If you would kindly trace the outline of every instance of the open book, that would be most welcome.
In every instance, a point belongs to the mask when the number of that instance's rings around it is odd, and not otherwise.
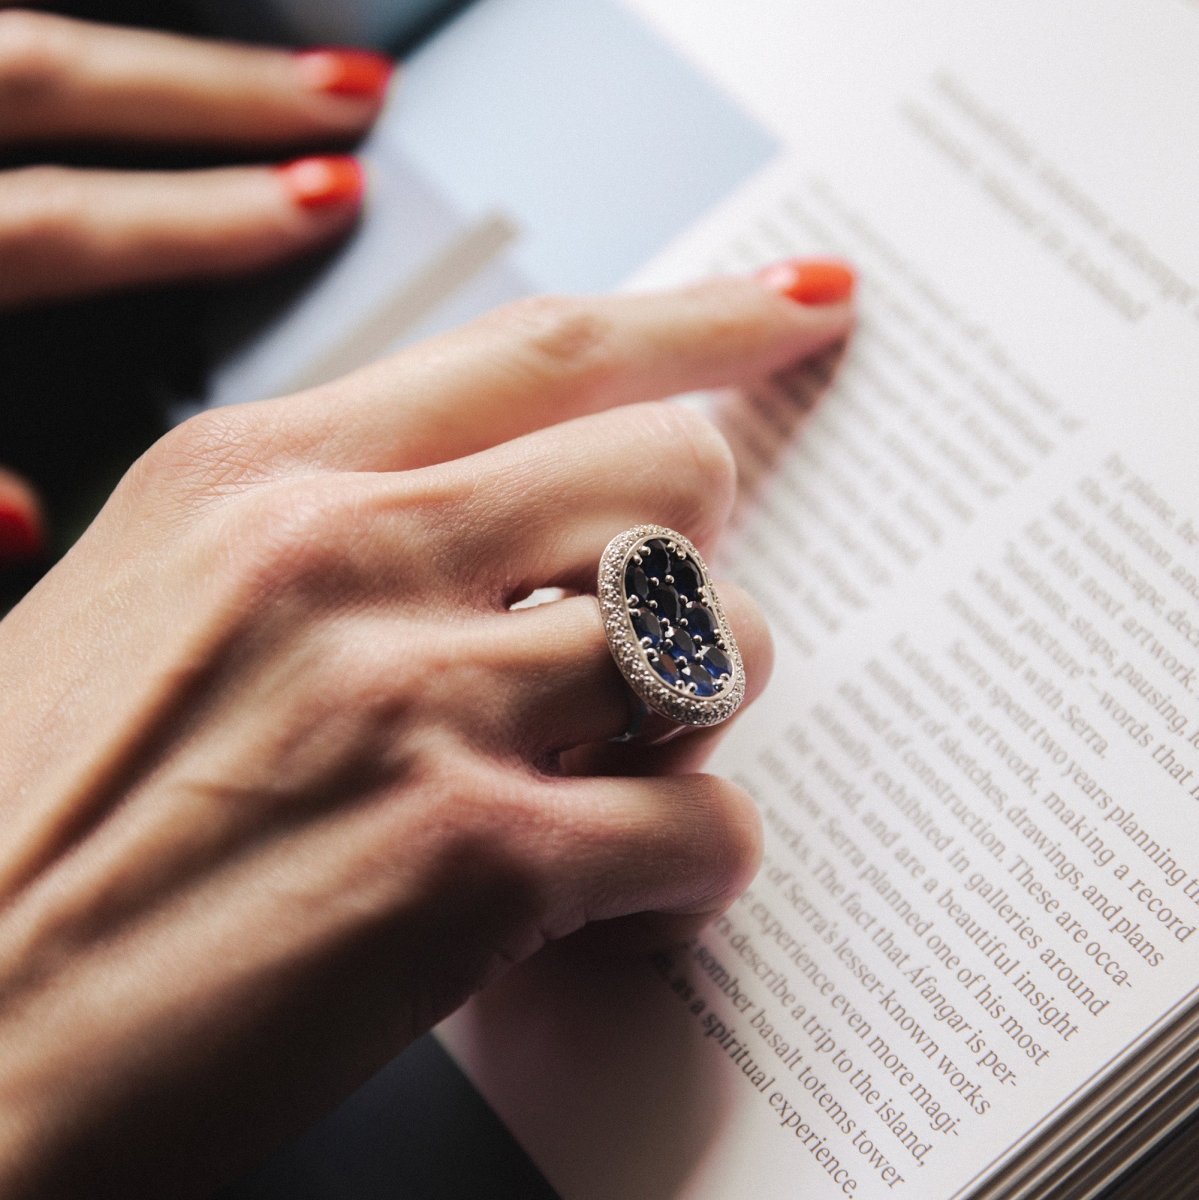
[[[925,0],[738,0],[479,0],[419,55],[370,149],[378,199],[361,235],[274,328],[226,366],[217,398],[244,399],[330,376],[404,341],[527,291],[668,283],[799,254],[841,254],[861,268],[861,327],[839,363],[815,363],[748,396],[719,400],[741,464],[744,496],[719,569],[742,578],[773,620],[779,656],[768,694],[732,729],[715,762],[759,799],[767,832],[766,864],[749,892],[688,949],[622,968],[549,956],[495,986],[442,1028],[441,1039],[567,1200],[638,1197],[1091,1197],[1199,1104],[1199,245],[1199,5],[1187,0]]]

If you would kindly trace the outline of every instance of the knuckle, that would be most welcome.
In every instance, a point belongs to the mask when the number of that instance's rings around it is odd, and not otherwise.
[[[260,480],[266,472],[264,464],[269,458],[269,431],[261,430],[247,408],[213,409],[193,416],[164,435],[137,461],[132,474],[135,482],[167,487],[186,494],[191,504],[200,492],[215,497],[237,490],[248,482]]]
[[[663,403],[643,407],[652,409],[661,425],[661,444],[671,447],[671,457],[679,478],[686,480],[701,503],[703,512],[726,512],[731,504],[736,488],[737,472],[733,453],[725,437],[707,417],[693,409],[674,403]]]
[[[509,768],[494,756],[494,752],[478,745],[472,730],[463,730],[447,740],[432,769],[442,795],[453,802],[454,832],[468,840],[484,838],[503,859],[520,860],[526,867],[531,863],[535,846],[549,834],[550,823],[539,787],[523,770]]]
[[[350,586],[351,550],[356,538],[353,528],[355,501],[330,479],[286,480],[251,490],[239,497],[221,516],[219,528],[231,574],[251,601],[287,595],[306,608],[328,607],[343,601]]]
[[[507,769],[473,745],[469,735],[441,733],[422,754],[414,755],[412,781],[425,797],[430,823],[436,830],[443,853],[469,862],[471,874],[477,879],[487,872],[524,880],[531,889],[535,886],[546,850],[555,833],[537,789],[524,773]]]
[[[749,884],[760,865],[763,841],[762,824],[756,805],[742,789],[728,780],[715,776],[697,778],[695,802],[706,815],[705,824],[711,834],[708,844],[708,893],[706,899],[713,911],[727,907]]]
[[[304,701],[318,713],[317,725],[330,743],[343,732],[352,742],[338,759],[375,765],[387,775],[394,769],[405,775],[413,755],[404,735],[421,723],[425,697],[419,665],[412,654],[389,653],[386,638],[403,628],[397,624],[385,630],[372,623],[347,618],[340,611],[330,619],[313,619],[305,607],[297,635],[305,644],[300,677]],[[277,605],[287,621],[293,615],[289,604]]]
[[[534,373],[551,381],[565,379],[577,388],[598,385],[605,381],[615,366],[615,341],[612,323],[593,302],[579,298],[563,296],[541,296],[519,301],[502,311],[502,317],[508,329],[513,332]]]
[[[0,12],[0,109],[9,106],[31,106],[45,99],[61,86],[69,70],[69,24],[59,18],[26,9],[7,9]]]
[[[130,514],[150,515],[155,522],[175,530],[181,547],[204,589],[233,628],[276,621],[282,629],[304,626],[313,617],[346,607],[353,592],[368,586],[354,557],[364,534],[352,524],[359,506],[352,491],[338,486],[337,477],[286,478],[246,489],[223,499],[197,504],[191,492],[166,489],[155,486],[154,468],[140,465],[141,477],[130,471],[117,492]]]

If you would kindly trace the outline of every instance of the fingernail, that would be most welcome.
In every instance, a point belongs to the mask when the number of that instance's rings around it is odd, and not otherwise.
[[[845,302],[853,295],[856,281],[855,272],[845,264],[836,260],[797,260],[775,263],[757,272],[756,278],[768,288],[803,305],[820,306]]]
[[[294,57],[304,85],[314,91],[343,96],[379,98],[387,88],[394,69],[394,62],[384,55],[357,49],[320,48],[300,52]]]
[[[300,159],[275,168],[293,200],[301,208],[317,208],[360,204],[364,191],[364,179],[362,167],[353,156],[321,156]]]
[[[36,511],[4,498],[0,503],[0,565],[7,565],[36,558],[42,554],[44,547],[43,532]]]

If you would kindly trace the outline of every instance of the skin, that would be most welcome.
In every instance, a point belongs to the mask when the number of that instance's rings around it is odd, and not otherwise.
[[[0,10],[0,145],[41,147],[50,161],[56,143],[86,141],[101,144],[194,146],[262,154],[268,164],[306,152],[341,148],[363,135],[380,111],[383,97],[332,94],[315,89],[292,52],[189,39],[150,31],[116,29],[18,9]],[[268,266],[314,249],[345,233],[357,218],[357,203],[301,208],[270,164],[170,172],[64,168],[48,163],[0,172],[0,306],[13,307],[130,286],[232,275]]]
[[[696,772],[711,737],[690,735],[655,750],[607,745],[629,723],[628,693],[608,654],[593,590],[597,559],[610,536],[642,520],[677,527],[708,551],[727,517],[736,485],[729,447],[706,419],[655,398],[762,378],[844,337],[852,317],[846,304],[806,309],[753,280],[729,279],[662,295],[525,301],[333,383],[295,396],[204,414],[169,434],[133,466],[89,531],[0,626],[0,1194],[9,1197],[205,1195],[335,1103],[469,995],[549,941],[641,914],[698,920],[727,906],[756,869],[760,832],[754,804],[729,782]],[[769,674],[769,635],[750,600],[722,589],[754,690]],[[567,589],[565,600],[514,612],[511,603],[545,585]]]
[[[333,94],[314,88],[293,53],[93,24],[13,7],[0,9],[0,146],[40,152],[46,161],[0,173],[0,310],[22,308],[116,289],[243,274],[308,253],[347,233],[359,215],[356,201],[306,208],[297,205],[273,165],[299,154],[343,149],[364,134],[380,111],[383,97]],[[265,164],[170,172],[66,168],[52,162],[58,143],[210,147],[262,155]],[[0,467],[0,504],[40,526],[38,497],[28,483]]]

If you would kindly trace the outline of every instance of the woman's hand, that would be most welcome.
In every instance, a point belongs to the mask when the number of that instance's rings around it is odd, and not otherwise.
[[[0,10],[0,147],[35,146],[46,160],[61,142],[208,148],[237,155],[293,153],[299,148],[344,144],[363,134],[379,112],[391,67],[385,58],[357,50],[324,50],[293,53],[89,24],[42,13]],[[114,171],[37,165],[0,172],[0,307],[28,304],[126,286],[228,275],[263,267],[315,248],[348,229],[362,199],[362,177],[353,158],[323,156],[281,166],[242,166],[182,171]]]
[[[78,545],[0,626],[0,1189],[6,1197],[201,1195],[331,1105],[500,970],[587,923],[639,912],[707,914],[725,907],[754,871],[760,838],[754,805],[730,783],[704,775],[655,773],[655,751],[644,751],[637,775],[618,777],[601,744],[629,724],[628,692],[609,655],[593,594],[596,563],[609,537],[636,522],[666,523],[709,547],[728,511],[735,483],[728,448],[707,421],[677,406],[631,401],[761,377],[845,335],[848,304],[797,305],[774,284],[732,279],[662,296],[524,302],[335,383],[288,399],[211,412],[177,429],[138,461]],[[725,599],[754,691],[768,674],[769,639],[751,603],[733,594]],[[546,606],[509,611],[529,590],[554,584],[579,593]],[[590,745],[592,773],[563,771],[561,755]]]
[[[0,153],[11,150],[40,164],[0,171],[0,311],[127,287],[231,275],[263,268],[315,249],[347,231],[357,217],[364,189],[357,161],[344,155],[310,157],[285,164],[171,171],[72,169],[51,164],[62,144],[94,143],[128,152],[140,146],[206,149],[243,158],[256,153],[270,158],[343,146],[361,136],[380,112],[392,64],[377,54],[339,48],[293,53],[96,25],[41,13],[6,8],[0,12]],[[36,492],[25,481],[0,469],[0,566],[40,556],[44,547],[43,520]]]

